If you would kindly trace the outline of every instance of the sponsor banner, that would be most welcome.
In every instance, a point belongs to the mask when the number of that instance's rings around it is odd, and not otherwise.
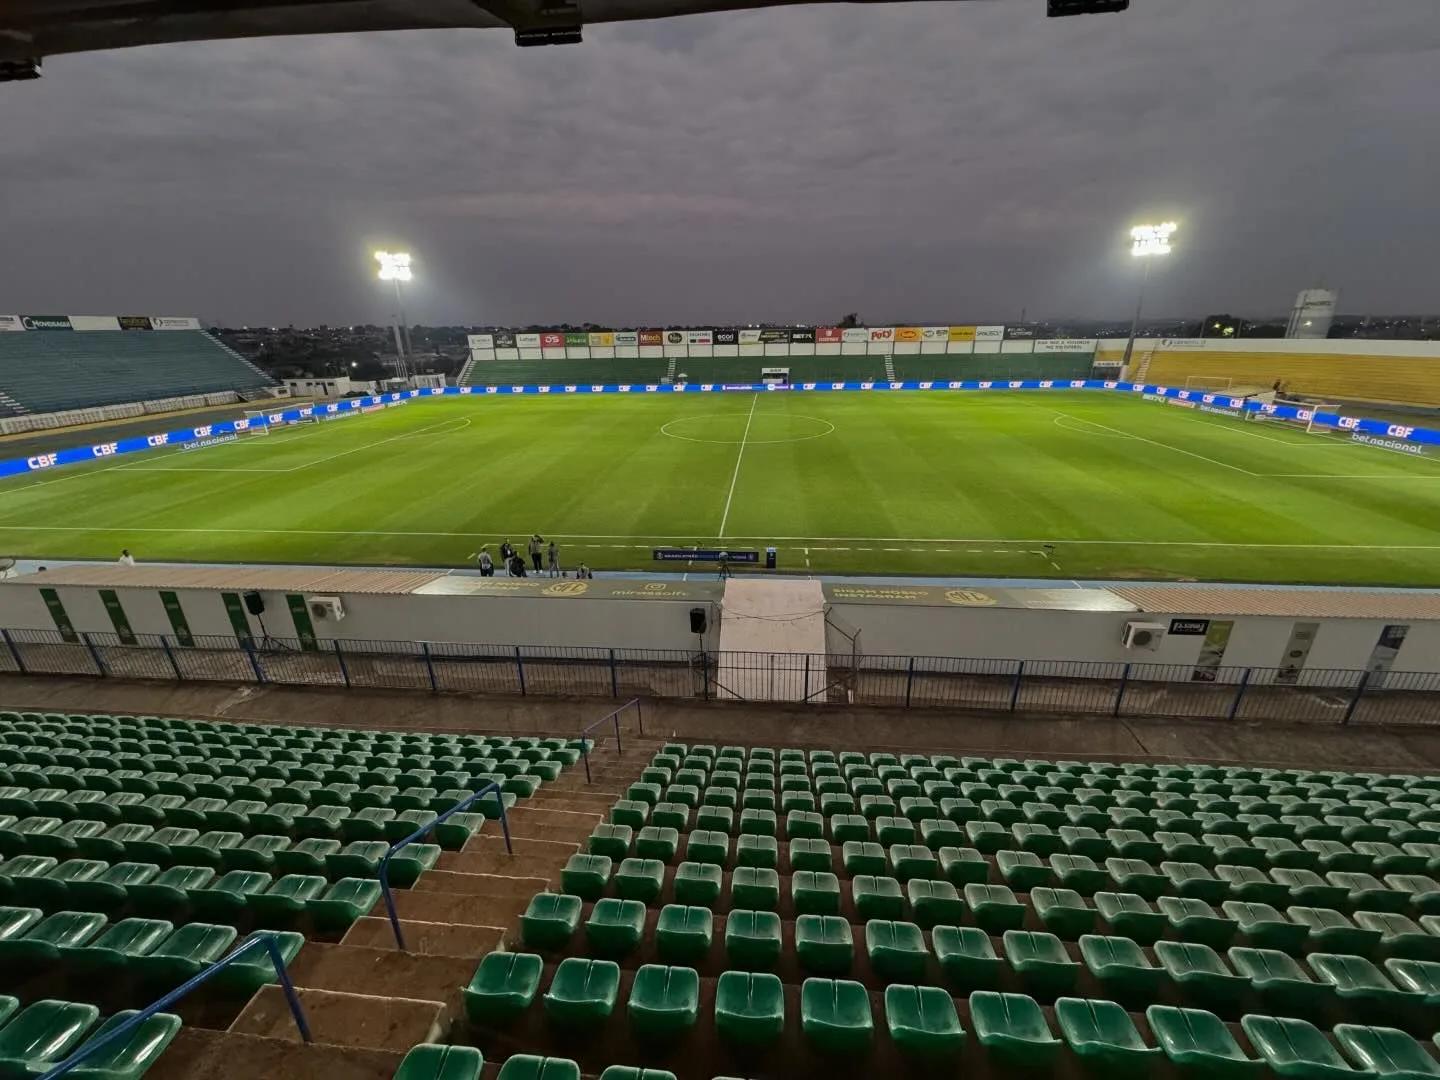
[[[21,317],[17,315],[0,315],[0,332],[23,332],[25,328]]]
[[[976,339],[977,327],[973,326],[949,326],[948,331],[947,340],[954,342],[972,342]]]
[[[40,594],[62,639],[68,643],[79,643],[80,639],[56,590],[52,588],[41,588]]]
[[[1198,407],[1200,411],[1234,418],[1237,414],[1238,406],[1231,408],[1205,404],[1201,403]]]
[[[542,335],[535,333],[521,333],[515,335],[515,339],[517,347],[522,348],[537,348],[541,347],[542,341]]]
[[[1359,432],[1352,432],[1351,441],[1379,448],[1396,451],[1418,456],[1426,456],[1428,452],[1423,445],[1369,435]]]
[[[1194,409],[1198,408],[1198,403],[1191,400],[1184,400],[1176,398],[1165,398],[1164,400],[1167,405]]]
[[[1373,687],[1383,686],[1387,674],[1392,670],[1393,664],[1410,630],[1410,624],[1391,624],[1384,627],[1381,632],[1366,668],[1369,673],[1369,685]]]
[[[949,327],[941,326],[937,327],[933,326],[922,328],[922,340],[927,341],[943,341],[948,340],[949,332]]]
[[[1273,679],[1274,683],[1281,685],[1296,685],[1307,662],[1320,626],[1318,622],[1294,622],[1292,626],[1292,631]]]
[[[585,332],[568,332],[563,335],[564,339],[564,345],[568,348],[586,348],[589,344],[589,334]]]
[[[791,340],[791,331],[788,329],[780,329],[762,329],[759,333],[759,341],[763,344],[772,344],[789,343]]]
[[[496,348],[516,348],[516,336],[513,332],[507,331],[501,331],[494,334],[494,343]]]
[[[973,340],[980,341],[1001,341],[1005,335],[1005,327],[1001,325],[975,326]]]
[[[1208,633],[1210,621],[1206,619],[1193,619],[1171,618],[1168,634],[1175,636],[1204,636]]]
[[[641,330],[637,332],[638,334],[638,344],[641,346],[660,346],[663,342],[663,332],[659,330]]]
[[[1215,682],[1234,627],[1234,620],[1212,620],[1208,626],[1192,676],[1192,681],[1201,682]]]
[[[667,346],[678,346],[686,343],[686,332],[676,330],[664,331],[664,344]]]
[[[790,339],[792,343],[813,343],[817,340],[816,336],[816,332],[814,328],[795,328],[790,331]]]
[[[843,341],[843,332],[840,328],[832,327],[821,327],[816,329],[816,341],[820,343],[838,343]]]
[[[179,598],[177,593],[173,591],[160,591],[158,595],[179,644],[184,647],[194,647],[195,641]]]
[[[712,345],[714,342],[714,335],[712,330],[706,329],[704,330],[690,330],[685,333],[685,340],[688,345]]]
[[[120,329],[118,318],[114,316],[94,316],[70,315],[71,328],[76,331],[83,331],[87,332],[102,331],[114,332]]]
[[[652,561],[679,561],[760,563],[760,552],[755,550],[664,548],[656,548],[652,550]]]
[[[98,590],[101,601],[109,616],[118,638],[123,645],[137,645],[137,639],[117,592],[112,589]]]
[[[738,344],[758,344],[761,340],[761,331],[757,329],[741,329],[738,333]]]
[[[733,328],[718,328],[713,333],[713,343],[717,345],[733,345],[738,343],[738,336],[739,332]]]
[[[614,345],[618,346],[631,347],[639,345],[639,334],[635,331],[618,331],[613,334]]]
[[[900,342],[916,342],[921,341],[925,338],[921,327],[900,327],[895,329],[894,340]]]
[[[1004,328],[1004,340],[1032,340],[1036,337],[1034,328],[1029,326],[1024,326],[1006,325]]]
[[[469,349],[473,351],[479,349],[489,350],[495,348],[495,336],[492,334],[472,334],[467,336],[467,344]]]
[[[866,340],[873,342],[889,342],[894,340],[895,336],[895,328],[891,327],[869,327],[868,330],[868,336]]]
[[[721,389],[725,391],[750,391],[755,389],[755,385],[748,383],[742,384],[722,384]]]
[[[588,345],[592,348],[609,348],[614,347],[616,343],[614,332],[592,332],[588,334]]]
[[[156,330],[185,331],[200,331],[202,327],[199,319],[192,317],[177,317],[151,316],[152,327]]]
[[[227,592],[222,594],[222,601],[232,628],[240,644],[247,649],[253,646],[254,642],[246,610],[238,593]]]
[[[1201,350],[1206,346],[1203,338],[1162,338],[1159,342],[1159,348],[1166,350]]]
[[[34,331],[68,331],[73,329],[69,316],[63,315],[25,315],[20,317],[24,329]]]
[[[150,331],[154,327],[149,316],[126,316],[122,315],[117,318],[120,330],[127,331]]]
[[[564,347],[565,343],[565,335],[561,333],[549,332],[540,334],[540,343],[543,348],[551,348]]]
[[[1101,358],[1097,355],[1091,365],[1097,368],[1110,368],[1119,369],[1123,368],[1124,364],[1123,358],[1118,357],[1114,358]]]
[[[1094,339],[1059,338],[1061,339],[1040,339],[1035,341],[1034,352],[1039,353],[1085,353],[1094,352],[1098,342]]]
[[[846,328],[842,330],[842,340],[846,343],[863,343],[869,341],[869,332],[868,328],[860,327]]]
[[[286,594],[286,602],[294,623],[296,634],[302,651],[319,651],[319,645],[304,595],[297,593]]]

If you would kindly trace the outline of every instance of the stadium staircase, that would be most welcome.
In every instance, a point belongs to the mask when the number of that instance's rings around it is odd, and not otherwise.
[[[1149,372],[1154,355],[1153,351],[1147,349],[1141,353],[1140,362],[1133,375],[1129,376],[1129,381],[1133,383],[1144,383]]]
[[[677,372],[678,358],[672,357],[669,361],[666,371],[666,378],[672,382]]]
[[[23,415],[27,411],[23,405],[8,394],[0,390],[0,414],[7,415]]]
[[[896,381],[897,377],[893,355],[886,355],[884,363],[884,367],[886,380],[891,382]]]
[[[466,386],[473,385],[470,381],[470,377],[476,361],[473,355],[467,358],[467,359],[457,375],[456,382],[456,386]]]
[[[626,735],[623,756],[566,740],[105,717],[1,714],[0,723],[0,994],[0,1066],[33,1077],[97,1029],[98,1015],[143,1005],[255,929],[278,930],[315,1042],[303,1044],[264,963],[235,965],[100,1061],[106,1080],[315,1076],[316,1080],[645,1080],[834,1075],[842,1056],[846,1075],[1080,1076],[1084,1073],[1420,1080],[1440,1072],[1440,776],[689,744]],[[453,817],[392,863],[408,952],[396,949],[374,876],[387,842],[434,819],[436,808],[493,777],[503,782],[515,854],[506,853],[489,796],[483,814]]]
[[[8,333],[0,341],[0,391],[22,411],[41,413],[223,391],[236,391],[273,385],[274,380],[208,334],[200,331],[158,331],[146,332],[102,331],[94,332]]]

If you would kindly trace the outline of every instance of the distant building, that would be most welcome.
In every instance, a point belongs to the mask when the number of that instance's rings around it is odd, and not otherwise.
[[[1335,314],[1339,292],[1322,289],[1310,289],[1299,292],[1288,321],[1285,336],[1289,338],[1310,339],[1323,339],[1328,337]]]

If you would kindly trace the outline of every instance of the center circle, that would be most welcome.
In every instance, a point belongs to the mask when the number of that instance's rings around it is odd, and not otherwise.
[[[679,417],[660,427],[661,435],[684,441],[724,445],[793,443],[821,438],[835,432],[835,426],[829,421],[808,415],[784,413],[748,415],[736,411]]]

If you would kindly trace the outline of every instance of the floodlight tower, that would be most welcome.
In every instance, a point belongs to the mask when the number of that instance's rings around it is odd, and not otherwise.
[[[393,282],[395,297],[394,330],[397,353],[397,377],[408,378],[409,373],[405,358],[407,351],[402,342],[402,335],[408,339],[408,331],[405,327],[405,319],[401,283],[412,280],[411,257],[408,252],[397,252],[375,251],[374,256],[379,265],[378,278],[382,281]]]
[[[1172,250],[1170,241],[1178,226],[1174,221],[1166,223],[1134,226],[1130,231],[1132,241],[1131,256],[1141,260],[1143,266],[1142,279],[1134,315],[1122,362],[1122,369],[1127,375],[1137,334],[1151,263],[1155,257],[1169,255]]]

